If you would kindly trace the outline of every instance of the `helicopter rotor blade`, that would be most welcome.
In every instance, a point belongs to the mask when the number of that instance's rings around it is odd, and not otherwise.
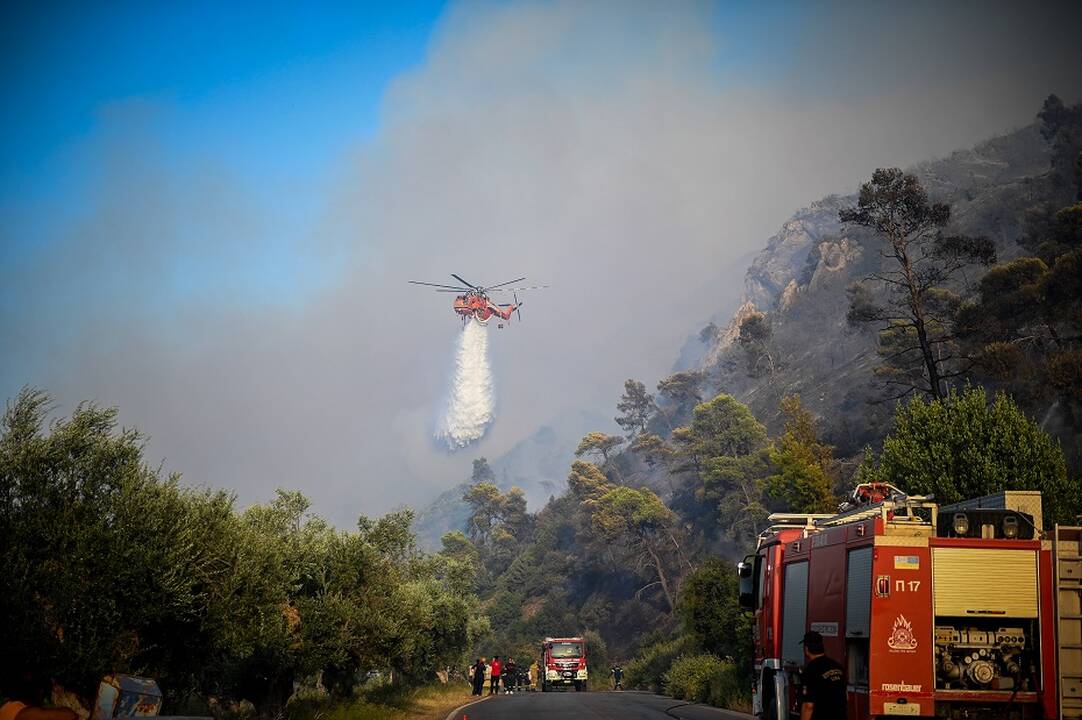
[[[509,292],[544,289],[551,287],[548,285],[538,285],[534,286],[530,286],[511,288],[499,288],[492,291],[496,292]],[[491,290],[493,289],[489,288],[486,290]]]
[[[440,288],[444,288],[458,291],[465,290],[468,288],[461,288],[454,286],[444,284],[440,284],[410,280],[406,282],[411,284],[415,284],[424,286],[428,286]]]
[[[470,283],[459,276],[457,274],[451,273],[453,277],[466,285],[470,288],[476,289],[480,289],[479,286],[476,286]]]
[[[502,287],[508,285],[512,283],[519,282],[527,278],[523,277],[509,281],[508,281],[485,288],[487,292],[487,290],[491,290]]]

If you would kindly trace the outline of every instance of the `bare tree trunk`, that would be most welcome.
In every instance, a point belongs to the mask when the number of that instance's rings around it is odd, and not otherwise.
[[[687,566],[689,570],[693,568],[690,562],[686,557],[680,545],[676,539],[674,534],[671,531],[667,533],[677,551],[678,556],[683,563]]]
[[[643,544],[652,560],[660,583],[671,613],[675,608],[675,606],[670,588],[668,579],[664,571],[663,566],[657,553],[647,544]]]
[[[929,377],[929,383],[932,396],[936,399],[942,399],[944,394],[939,373],[938,363],[933,354],[931,346],[928,339],[927,332],[921,312],[917,317],[917,321],[916,325],[918,338],[925,364]]]
[[[893,241],[896,251],[896,257],[902,266],[907,289],[910,297],[909,304],[914,326],[917,332],[917,337],[928,376],[931,395],[936,399],[942,399],[944,395],[937,361],[932,351],[931,344],[929,340],[924,315],[923,298],[918,290],[916,280],[913,273],[913,269],[904,245],[905,239],[901,238]]]
[[[1057,348],[1062,348],[1062,343],[1056,328],[1055,323],[1051,317],[1045,319],[1045,324]]]

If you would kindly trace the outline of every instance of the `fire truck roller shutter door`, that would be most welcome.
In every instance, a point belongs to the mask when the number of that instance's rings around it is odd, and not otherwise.
[[[852,550],[848,553],[846,584],[846,659],[848,683],[866,692],[869,686],[870,668],[870,628],[873,548],[869,546]]]
[[[846,636],[868,638],[870,630],[872,571],[872,546],[850,550],[848,557],[846,603]]]
[[[1038,592],[1036,552],[1028,550],[969,548],[941,548],[933,548],[933,577],[935,612],[936,616],[975,617],[986,616],[1010,618],[1038,618]]]
[[[806,630],[807,612],[808,561],[802,561],[787,565],[785,569],[785,578],[782,635],[782,661],[787,664],[803,665],[804,660],[803,648],[800,642]]]

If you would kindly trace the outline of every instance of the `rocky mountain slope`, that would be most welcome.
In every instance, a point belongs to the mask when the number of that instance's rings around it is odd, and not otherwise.
[[[850,326],[846,320],[848,302],[845,289],[881,266],[880,242],[861,229],[843,226],[838,219],[839,208],[855,205],[856,196],[829,196],[795,213],[770,240],[748,268],[741,304],[702,362],[718,390],[731,393],[751,407],[755,415],[775,431],[779,425],[778,404],[783,396],[799,392],[806,406],[820,418],[827,440],[837,446],[840,455],[850,455],[881,439],[894,405],[871,372],[878,363],[875,328]],[[1049,150],[1036,123],[909,170],[919,178],[933,201],[951,204],[950,234],[984,235],[994,240],[1000,261],[1018,255],[1026,210],[1042,200],[1042,177],[1049,171]],[[755,312],[768,313],[773,331],[774,372],[750,378],[737,339],[741,322]]]

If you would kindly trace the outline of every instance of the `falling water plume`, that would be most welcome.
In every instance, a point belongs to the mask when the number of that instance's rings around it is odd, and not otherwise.
[[[436,436],[452,450],[463,448],[482,437],[493,419],[494,409],[493,379],[488,357],[488,339],[486,326],[471,319],[465,326],[458,340],[455,353],[455,370],[450,393],[445,413],[439,424]]]

